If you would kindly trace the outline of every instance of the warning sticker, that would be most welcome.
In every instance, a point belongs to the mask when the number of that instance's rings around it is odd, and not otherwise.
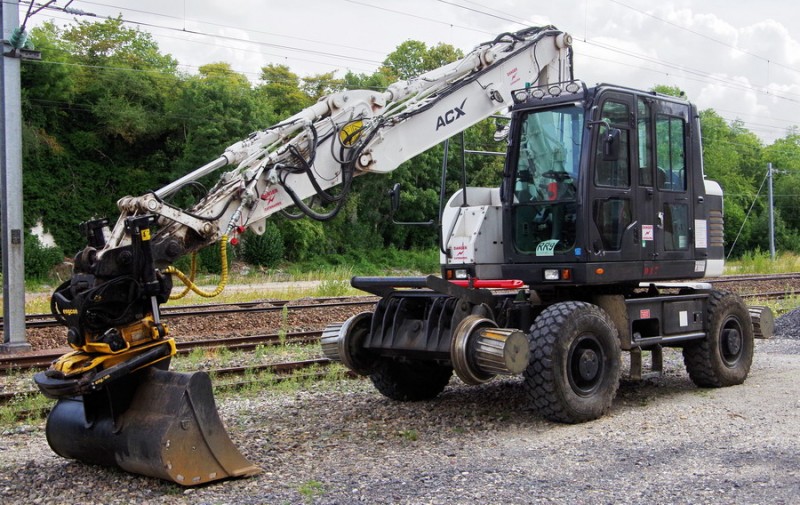
[[[361,120],[353,121],[343,126],[339,132],[339,141],[346,147],[351,147],[358,141],[364,126]]]
[[[701,249],[708,247],[708,242],[707,233],[708,233],[706,220],[695,220],[695,248]]]
[[[654,229],[653,225],[642,225],[642,240],[649,241],[653,241],[654,239]]]

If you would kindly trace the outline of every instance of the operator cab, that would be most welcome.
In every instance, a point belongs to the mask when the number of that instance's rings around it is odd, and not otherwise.
[[[515,91],[510,138],[501,192],[504,259],[501,270],[504,278],[520,279],[532,285],[567,285],[636,284],[649,281],[697,278],[721,273],[723,253],[722,232],[722,196],[717,183],[704,180],[698,116],[695,106],[681,99],[604,84],[588,89],[581,83],[572,82]]]

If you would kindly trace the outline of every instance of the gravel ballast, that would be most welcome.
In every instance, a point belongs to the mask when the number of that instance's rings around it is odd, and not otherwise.
[[[403,504],[652,503],[798,503],[800,497],[800,411],[800,313],[777,319],[775,339],[757,342],[753,367],[744,385],[720,389],[698,389],[689,381],[678,351],[665,350],[665,375],[638,382],[623,380],[609,416],[579,426],[550,423],[529,410],[520,378],[503,379],[470,388],[453,379],[444,393],[431,402],[399,403],[385,399],[365,380],[326,381],[288,392],[262,392],[249,396],[227,395],[218,399],[220,412],[235,444],[265,472],[259,476],[190,488],[60,458],[47,447],[43,423],[6,430],[0,437],[0,503],[61,503],[300,504],[399,503]]]

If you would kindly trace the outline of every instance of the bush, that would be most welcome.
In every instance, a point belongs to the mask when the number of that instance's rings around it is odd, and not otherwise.
[[[53,267],[60,263],[64,260],[63,252],[59,249],[55,247],[49,247],[43,246],[38,238],[33,235],[26,235],[24,241],[24,271],[26,279],[43,280],[47,278]]]
[[[289,261],[302,261],[310,259],[317,255],[328,253],[325,246],[326,240],[323,223],[309,219],[301,219],[299,220],[282,220],[279,225],[281,234],[283,238],[285,258]]]
[[[249,264],[267,267],[271,267],[282,260],[284,252],[284,246],[282,234],[278,228],[272,223],[266,223],[265,231],[262,235],[258,235],[250,231],[246,232],[243,238],[241,251],[243,259]]]
[[[197,259],[197,267],[198,273],[215,274],[221,274],[221,250],[220,243],[218,242],[202,249],[198,252]],[[232,247],[229,242],[227,245],[227,263],[229,268],[234,255]]]

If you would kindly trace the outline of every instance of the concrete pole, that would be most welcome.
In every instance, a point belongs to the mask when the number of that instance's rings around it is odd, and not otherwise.
[[[0,150],[0,204],[2,216],[2,238],[3,296],[3,342],[0,346],[0,353],[22,352],[31,349],[25,335],[25,306],[22,177],[20,58],[4,55],[11,47],[4,43],[2,59],[0,59],[0,140],[3,144]],[[0,4],[0,19],[4,41],[9,39],[13,31],[19,24],[19,0],[3,0]]]
[[[775,260],[776,253],[775,248],[774,216],[774,205],[773,182],[773,170],[772,163],[768,163],[768,198],[769,202],[768,206],[769,220],[769,247],[771,260]]]

